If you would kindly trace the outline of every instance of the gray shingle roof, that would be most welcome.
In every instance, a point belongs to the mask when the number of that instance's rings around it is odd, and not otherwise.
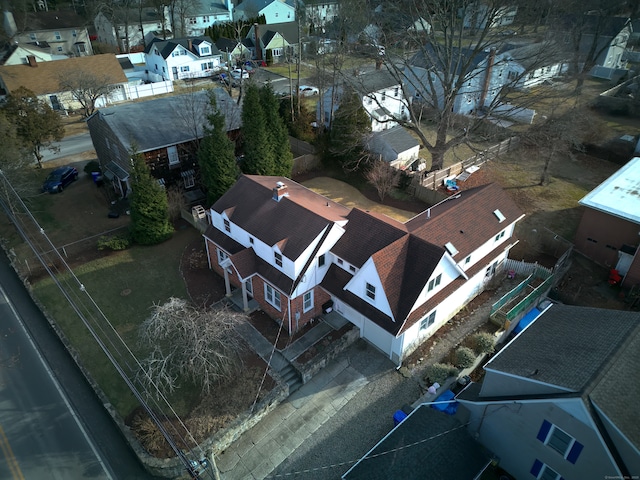
[[[485,368],[565,388],[574,392],[579,392],[587,387],[623,344],[626,338],[634,332],[637,336],[640,317],[637,312],[631,312],[562,305],[553,305],[497,355],[491,359]],[[628,361],[632,355],[638,356],[637,350],[625,352]],[[610,375],[618,375],[617,371]]]
[[[420,406],[375,447],[368,457],[362,459],[342,478],[346,480],[384,480],[391,479],[414,480],[474,480],[489,463],[489,455],[469,434],[466,429],[454,416],[450,416],[426,406]]]
[[[164,40],[156,37],[145,47],[145,53],[150,53],[153,48],[157,48],[163,58],[165,59],[169,57],[178,45],[182,46],[184,49],[199,57],[204,58],[219,55],[221,55],[215,43],[207,36],[201,36],[199,37],[189,37]],[[211,44],[211,53],[208,55],[200,56],[196,46],[204,42]],[[191,48],[189,48],[189,43],[191,40]]]
[[[353,89],[363,95],[380,91],[380,90],[397,86],[400,86],[400,81],[392,75],[389,71],[385,70],[370,69],[368,70],[360,70],[357,75],[353,75],[345,74],[344,79]]]
[[[101,109],[97,112],[120,140],[123,145],[128,148],[135,144],[139,153],[151,150],[184,143],[203,136],[204,126],[208,126],[205,107],[208,103],[207,90],[202,90],[191,94],[169,96],[147,101],[120,105]],[[241,125],[241,118],[240,109],[223,88],[215,88],[215,92],[218,106],[225,115],[227,131],[238,130]]]
[[[390,129],[388,129],[375,133],[369,141],[370,150],[376,153],[382,153],[384,150],[384,144],[388,145],[397,155],[419,145],[419,142],[413,137],[401,126],[397,126]]]

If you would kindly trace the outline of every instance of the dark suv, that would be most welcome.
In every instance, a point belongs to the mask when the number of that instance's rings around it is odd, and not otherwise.
[[[57,168],[51,172],[45,181],[42,187],[43,192],[55,193],[60,192],[79,177],[76,167],[66,166]]]

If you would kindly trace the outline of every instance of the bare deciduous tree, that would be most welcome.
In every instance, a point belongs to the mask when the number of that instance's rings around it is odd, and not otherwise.
[[[69,91],[77,102],[81,103],[84,117],[88,117],[94,113],[96,109],[96,102],[102,97],[108,97],[111,90],[113,81],[111,76],[107,73],[95,73],[79,70],[66,72],[64,76],[60,76],[59,81],[60,87],[65,91]]]
[[[381,202],[383,202],[385,197],[395,186],[400,172],[381,159],[380,158],[373,162],[372,167],[367,171],[366,176],[367,180],[375,187]]]
[[[173,391],[177,386],[179,378],[184,377],[194,383],[202,386],[203,392],[209,393],[216,384],[232,377],[242,363],[241,356],[244,347],[236,328],[243,317],[227,308],[198,309],[184,300],[171,297],[165,304],[154,306],[151,316],[140,326],[140,342],[153,350],[143,364],[144,371],[139,372],[138,380],[147,385],[153,383],[163,390]]]

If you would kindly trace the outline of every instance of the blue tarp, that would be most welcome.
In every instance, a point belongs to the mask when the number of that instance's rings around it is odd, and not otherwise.
[[[454,402],[436,404],[432,404],[431,407],[432,408],[445,413],[449,415],[454,415],[457,410],[458,402],[454,401]],[[446,390],[434,400],[434,403],[441,402],[445,402],[454,399],[455,395],[451,390]]]
[[[527,313],[523,318],[521,318],[514,330],[514,333],[518,334],[527,326],[535,320],[541,313],[538,309],[534,307],[534,308]]]

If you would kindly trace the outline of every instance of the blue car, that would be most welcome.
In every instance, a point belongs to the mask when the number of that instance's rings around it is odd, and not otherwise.
[[[51,172],[45,181],[42,187],[42,192],[57,193],[61,192],[70,184],[78,178],[78,170],[74,167],[66,166],[57,168]]]

